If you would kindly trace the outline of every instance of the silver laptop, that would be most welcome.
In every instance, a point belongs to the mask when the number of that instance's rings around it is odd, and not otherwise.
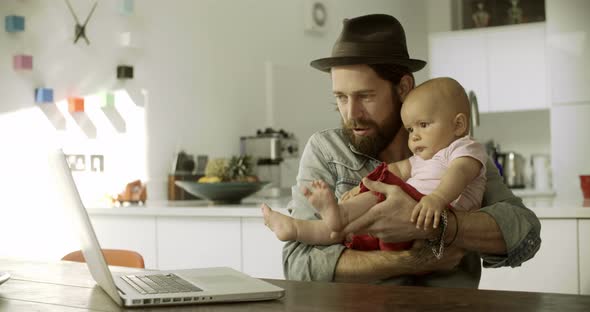
[[[99,286],[119,305],[128,307],[211,303],[218,302],[255,301],[278,299],[282,297],[285,292],[282,288],[252,277],[230,268],[222,267],[167,271],[150,271],[112,274],[107,265],[86,210],[82,202],[68,166],[65,156],[61,150],[50,152],[50,164],[56,170],[57,186],[61,191],[64,206],[72,217],[72,221],[78,226],[81,248],[92,276]]]

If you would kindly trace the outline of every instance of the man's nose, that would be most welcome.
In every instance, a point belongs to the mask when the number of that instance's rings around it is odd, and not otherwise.
[[[351,96],[349,99],[348,116],[348,120],[355,120],[360,118],[358,117],[362,117],[363,111],[362,103],[355,98],[357,97]]]

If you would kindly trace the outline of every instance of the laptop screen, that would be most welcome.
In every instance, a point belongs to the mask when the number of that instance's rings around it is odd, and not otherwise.
[[[81,199],[73,178],[65,156],[62,150],[50,151],[50,165],[55,171],[56,184],[61,195],[61,199],[67,215],[71,216],[71,222],[75,224],[78,230],[81,249],[92,277],[117,304],[122,305],[122,300],[117,291],[112,275],[102,254],[100,245],[97,238],[86,210]]]

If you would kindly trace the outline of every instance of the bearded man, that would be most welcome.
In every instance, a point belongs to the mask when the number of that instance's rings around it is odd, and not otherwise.
[[[486,267],[516,266],[533,257],[540,246],[540,224],[535,214],[524,206],[503,183],[491,159],[487,164],[487,183],[481,210],[474,212],[458,212],[438,229],[418,230],[410,220],[411,211],[417,203],[397,186],[369,181],[365,184],[369,189],[383,193],[387,198],[344,228],[347,233],[374,235],[384,242],[417,241],[431,240],[445,248],[442,258],[438,259],[422,247],[401,251],[363,251],[348,249],[343,245],[314,246],[296,242],[287,242],[283,250],[284,273],[287,279],[315,281],[381,282],[410,285],[477,288],[481,274],[480,255]],[[342,121],[342,128],[319,131],[309,139],[303,152],[292,200],[287,207],[294,218],[311,220],[318,219],[318,214],[301,192],[303,186],[309,186],[313,180],[323,180],[332,188],[339,199],[379,165],[383,162],[390,163],[410,157],[411,153],[408,147],[408,134],[401,122],[400,111],[403,100],[416,84],[412,73],[423,68],[427,62],[410,58],[407,49],[404,29],[397,19],[388,15],[374,14],[344,20],[342,33],[335,43],[331,56],[313,61],[310,66],[331,74],[333,92]]]

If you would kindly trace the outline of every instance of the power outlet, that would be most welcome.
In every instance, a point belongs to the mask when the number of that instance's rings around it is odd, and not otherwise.
[[[68,163],[69,166],[72,171],[82,171],[86,170],[86,159],[85,155],[81,154],[70,154],[66,156]]]
[[[104,170],[104,155],[90,155],[90,171],[95,172],[103,172]]]

